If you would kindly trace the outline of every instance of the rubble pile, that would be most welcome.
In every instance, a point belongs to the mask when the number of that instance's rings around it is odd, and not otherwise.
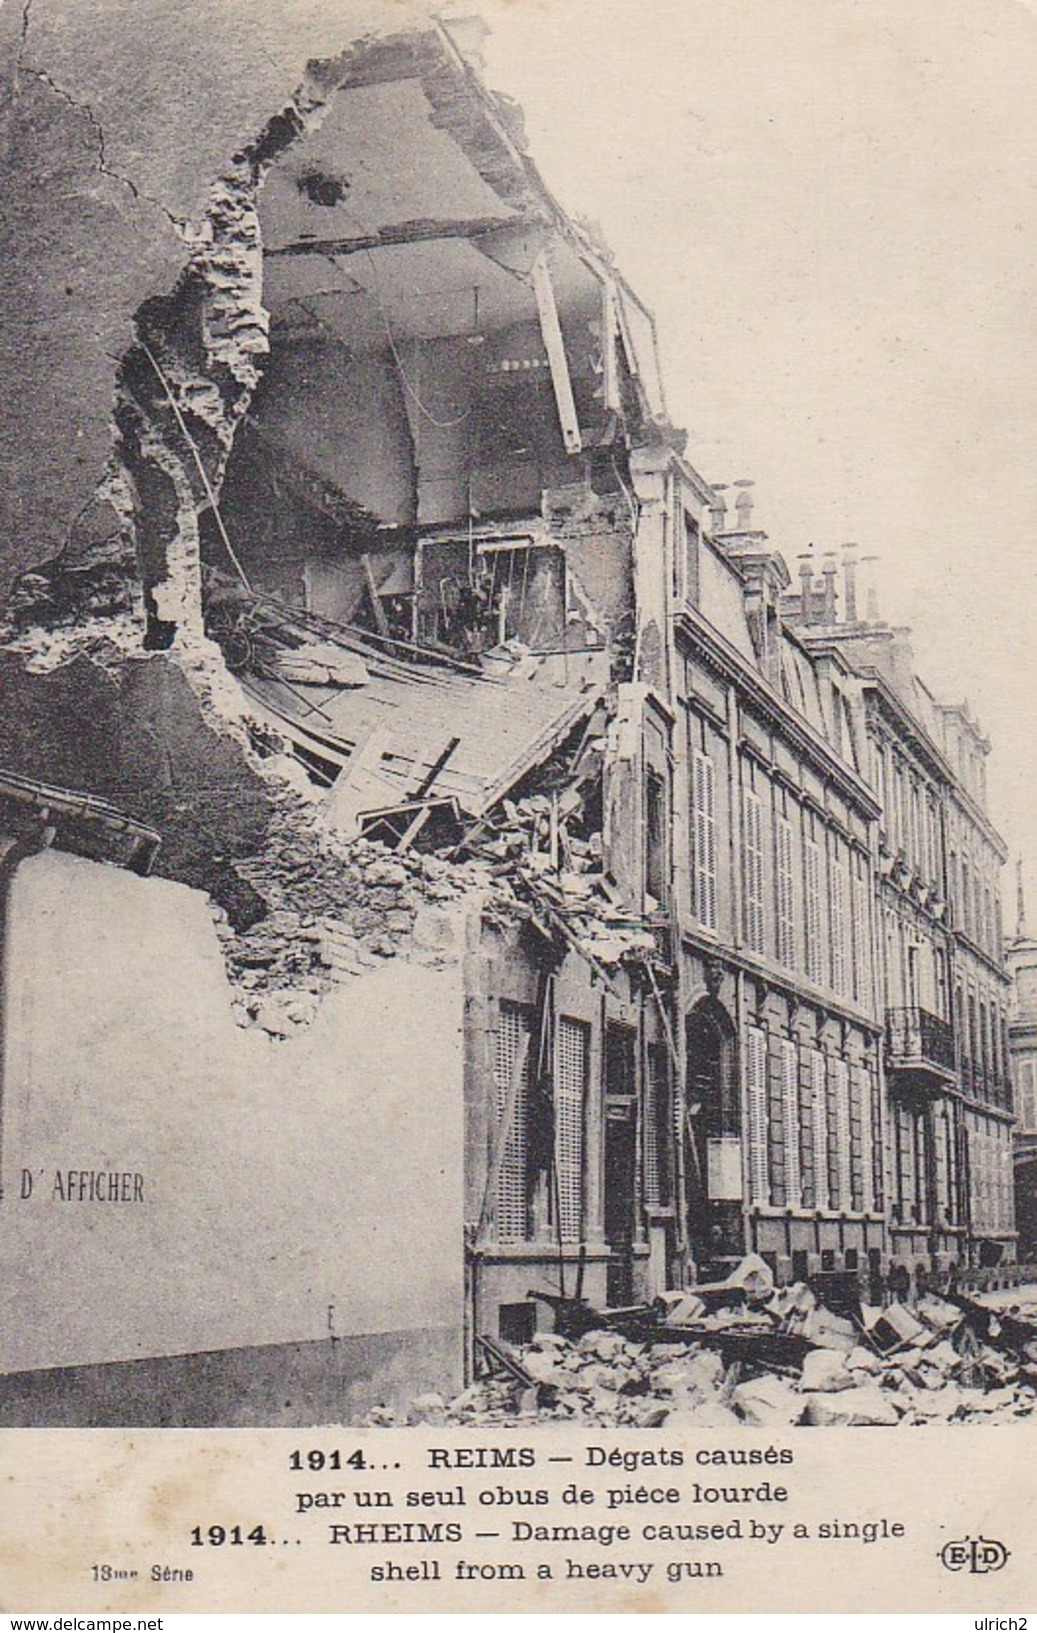
[[[516,801],[504,798],[493,831],[474,845],[473,851],[506,875],[518,898],[528,901],[546,921],[545,927],[565,927],[568,937],[586,957],[602,965],[615,965],[627,956],[655,952],[657,942],[642,917],[623,906],[620,894],[602,869],[603,835],[596,828],[581,836],[577,830],[584,800],[575,784],[555,797],[536,792]]]
[[[655,1322],[624,1320],[571,1337],[543,1332],[521,1349],[491,1346],[506,1362],[499,1374],[478,1380],[451,1402],[427,1395],[413,1402],[406,1421],[473,1426],[559,1421],[623,1427],[826,1426],[910,1427],[931,1424],[1003,1423],[1029,1417],[1037,1410],[1037,1342],[1032,1357],[1016,1331],[1007,1340],[995,1313],[927,1296],[914,1311],[899,1303],[883,1309],[860,1306],[858,1316],[839,1315],[821,1304],[808,1286],[795,1283],[754,1306],[721,1308],[708,1313],[691,1292],[673,1305],[683,1318],[698,1305],[697,1319],[673,1324],[657,1309]],[[368,1421],[385,1424],[396,1420],[380,1409]],[[985,1342],[976,1329],[983,1326],[988,1314],[993,1322]],[[798,1339],[801,1359],[791,1363]]]
[[[363,838],[348,842],[336,841],[309,812],[292,805],[274,815],[263,851],[235,863],[235,870],[267,905],[267,914],[243,932],[234,929],[220,908],[213,908],[230,978],[235,991],[234,1014],[239,1026],[257,1026],[273,1037],[287,1037],[313,1020],[322,994],[400,954],[425,963],[457,956],[456,907],[466,893],[485,885],[485,873],[475,864],[453,864],[432,855],[396,853]]]

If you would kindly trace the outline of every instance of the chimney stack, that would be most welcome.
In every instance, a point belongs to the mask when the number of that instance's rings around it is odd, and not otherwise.
[[[735,499],[735,507],[738,531],[745,532],[751,531],[754,501],[751,490],[754,485],[753,481],[749,479],[740,479],[735,481],[733,485],[737,491]]]
[[[800,586],[801,618],[804,624],[809,624],[814,621],[813,612],[813,557],[807,552],[799,555],[800,566],[799,570]]]
[[[1016,938],[1021,941],[1027,937],[1022,856],[1017,858],[1017,921]]]
[[[857,570],[856,545],[851,543],[843,546],[844,613],[845,623],[856,624],[858,620],[857,609]]]
[[[710,511],[712,529],[715,536],[726,531],[727,517],[727,508],[724,496],[728,484],[711,484],[712,501],[709,507]]]
[[[836,561],[835,552],[825,552],[824,562],[822,570],[824,581],[824,609],[823,620],[826,626],[832,626],[837,622],[836,601],[836,579],[838,570]]]
[[[873,565],[879,559],[876,555],[872,555],[861,558],[860,566],[867,569],[866,577],[867,583],[867,603],[866,618],[868,623],[877,624],[881,622]]]

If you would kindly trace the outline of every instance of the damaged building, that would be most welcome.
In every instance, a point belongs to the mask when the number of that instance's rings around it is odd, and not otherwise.
[[[518,110],[482,85],[472,21],[384,30],[358,6],[325,7],[308,25],[269,8],[246,43],[227,8],[150,6],[166,55],[197,71],[194,111],[162,102],[160,63],[144,76],[142,108],[166,112],[145,136],[121,101],[141,64],[32,1],[9,45],[8,129],[25,240],[36,244],[55,188],[59,228],[9,283],[14,367],[39,384],[39,403],[7,441],[0,809],[6,838],[3,1009],[4,1421],[214,1423],[354,1420],[384,1402],[459,1387],[500,1343],[525,1344],[570,1305],[617,1309],[726,1276],[750,1250],[780,1284],[840,1271],[882,1298],[1013,1258],[1010,1127],[996,877],[1004,852],[983,811],[979,728],[928,698],[884,626],[856,618],[852,574],[837,618],[834,573],[792,581],[738,488],[735,513],[690,464],[666,410],[652,319],[595,236],[559,208],[527,154]],[[93,1316],[99,1289],[125,1313],[118,1332],[99,1333]]]

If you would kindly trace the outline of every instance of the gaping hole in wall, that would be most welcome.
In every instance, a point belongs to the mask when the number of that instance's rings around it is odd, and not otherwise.
[[[609,861],[606,810],[632,775],[628,746],[605,772],[615,686],[632,678],[635,652],[632,447],[660,434],[632,309],[596,246],[560,213],[512,145],[511,124],[433,32],[353,47],[335,62],[311,64],[302,89],[218,179],[176,285],[135,312],[135,340],[117,370],[111,467],[60,558],[24,581],[14,604],[25,626],[59,623],[91,639],[98,614],[127,613],[118,658],[162,676],[140,653],[166,654],[212,727],[255,778],[255,821],[222,844],[221,790],[179,762],[159,728],[154,749],[171,761],[149,816],[169,822],[160,865],[208,890],[229,916],[230,965],[251,933],[276,941],[275,977],[254,978],[254,988],[328,979],[262,917],[290,920],[302,888],[294,862],[282,881],[279,857],[300,850],[315,875],[326,835],[487,867],[538,934],[607,966],[657,946],[643,920],[645,880],[638,854]],[[281,778],[287,751],[313,787],[318,806],[295,807],[302,778]],[[177,833],[201,809],[206,821],[184,865]]]

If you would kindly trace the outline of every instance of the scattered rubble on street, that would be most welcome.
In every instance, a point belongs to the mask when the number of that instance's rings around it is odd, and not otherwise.
[[[638,1428],[836,1426],[914,1427],[930,1424],[1015,1422],[1037,1411],[1037,1324],[956,1294],[923,1297],[914,1309],[896,1302],[882,1309],[858,1304],[852,1315],[829,1310],[807,1284],[797,1283],[756,1298],[701,1299],[692,1291],[666,1297],[640,1311],[600,1312],[602,1324],[577,1334],[573,1309],[559,1320],[570,1332],[540,1332],[530,1344],[514,1348],[489,1339],[478,1342],[488,1372],[451,1401],[429,1394],[412,1401],[406,1422],[474,1426],[554,1421]],[[387,1426],[400,1420],[379,1408],[366,1421]]]

